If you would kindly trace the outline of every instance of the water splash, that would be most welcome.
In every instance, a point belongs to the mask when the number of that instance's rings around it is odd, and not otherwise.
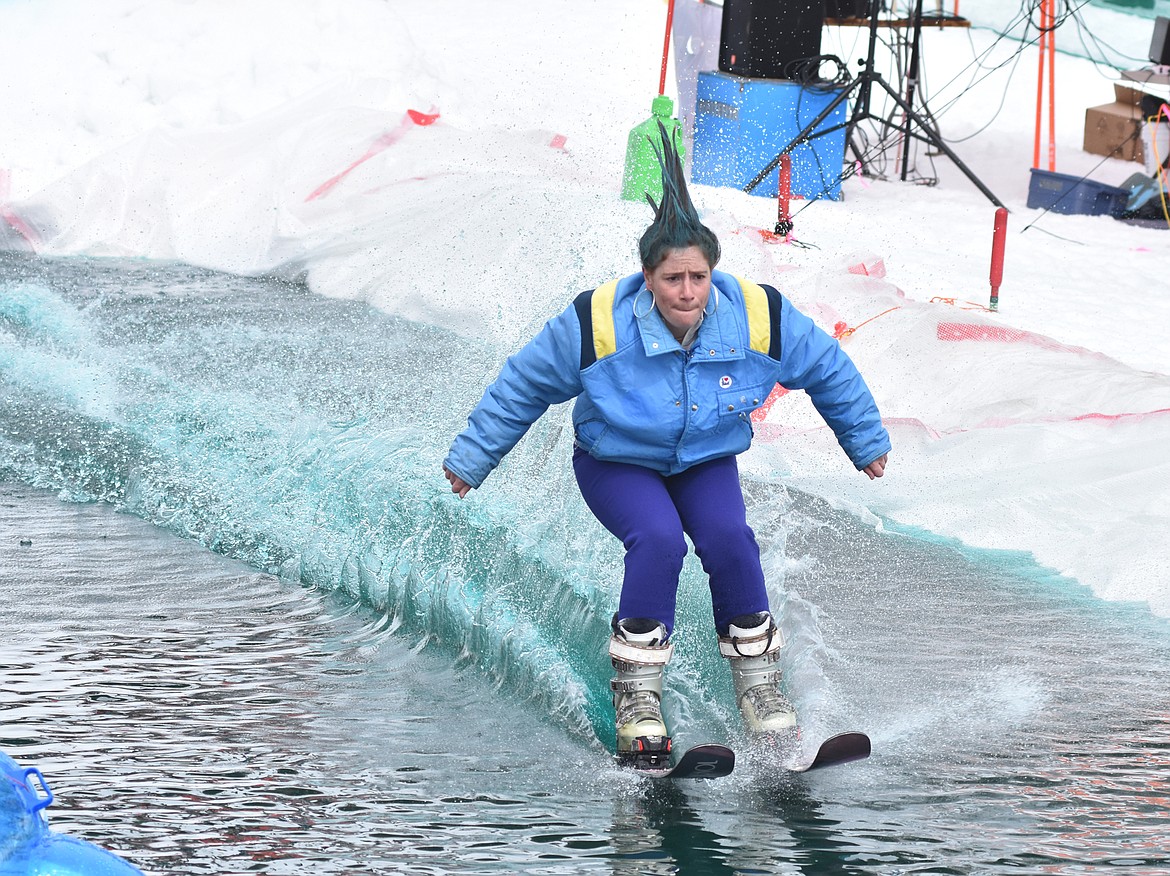
[[[341,593],[384,617],[387,628],[424,646],[446,649],[458,663],[473,664],[503,690],[537,704],[571,732],[593,742],[611,736],[610,671],[604,649],[620,566],[620,549],[589,516],[573,487],[564,411],[554,412],[538,425],[489,486],[464,503],[447,494],[438,472],[442,452],[480,391],[494,354],[440,330],[380,314],[363,305],[322,299],[293,284],[226,277],[182,267],[29,262],[25,268],[47,270],[53,282],[22,282],[20,313],[42,316],[7,319],[0,381],[8,401],[0,418],[0,477],[54,490],[71,501],[105,501],[252,566],[315,588]],[[727,711],[710,700],[708,676],[726,670],[713,664],[714,638],[706,629],[681,651],[670,694],[681,726],[723,726]],[[683,585],[698,617],[709,616],[705,586],[693,567]]]

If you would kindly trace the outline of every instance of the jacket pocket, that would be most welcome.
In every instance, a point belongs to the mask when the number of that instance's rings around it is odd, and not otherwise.
[[[751,413],[762,405],[770,392],[770,387],[763,385],[736,387],[719,391],[716,396],[719,417],[736,417],[750,420]]]
[[[736,427],[744,433],[746,442],[750,443],[755,431],[751,416],[752,412],[761,407],[766,399],[771,388],[763,385],[723,390],[717,394],[719,421],[725,428],[733,431]]]
[[[575,425],[575,442],[586,451],[591,452],[599,450],[603,441],[610,429],[607,423],[603,420],[596,418],[585,420]]]

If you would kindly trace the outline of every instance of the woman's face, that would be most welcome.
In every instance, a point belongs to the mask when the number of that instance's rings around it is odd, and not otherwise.
[[[665,259],[652,270],[643,269],[644,276],[648,289],[652,292],[656,306],[667,325],[677,339],[681,340],[688,330],[697,324],[707,303],[711,286],[711,268],[699,246],[690,246],[683,249],[669,250]]]

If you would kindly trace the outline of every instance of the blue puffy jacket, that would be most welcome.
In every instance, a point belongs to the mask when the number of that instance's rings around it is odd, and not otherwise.
[[[508,361],[470,415],[468,428],[455,439],[444,466],[476,488],[550,405],[577,398],[573,418],[577,444],[597,459],[641,465],[668,476],[711,459],[746,451],[752,439],[751,412],[762,405],[777,382],[788,389],[804,389],[858,470],[890,451],[890,441],[868,387],[841,346],[775,290],[713,270],[711,298],[693,348],[684,351],[651,303],[640,272],[582,294]]]

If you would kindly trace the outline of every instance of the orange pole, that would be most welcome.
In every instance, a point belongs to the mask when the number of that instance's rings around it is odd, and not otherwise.
[[[1047,6],[1047,0],[1041,0],[1040,10],[1039,59],[1034,145],[1033,168],[1038,169],[1040,165],[1042,130],[1042,114],[1044,83],[1044,71],[1048,31],[1046,18]]]
[[[666,28],[659,86],[659,95],[664,95],[668,63],[673,14],[675,4],[674,0],[668,0],[668,12],[666,24]]]
[[[1048,146],[1049,170],[1055,172],[1056,163],[1055,126],[1055,0],[1047,0],[1049,8],[1048,15],[1050,31],[1047,47],[1048,51],[1048,63],[1049,85],[1048,91],[1049,127],[1049,142]]]

